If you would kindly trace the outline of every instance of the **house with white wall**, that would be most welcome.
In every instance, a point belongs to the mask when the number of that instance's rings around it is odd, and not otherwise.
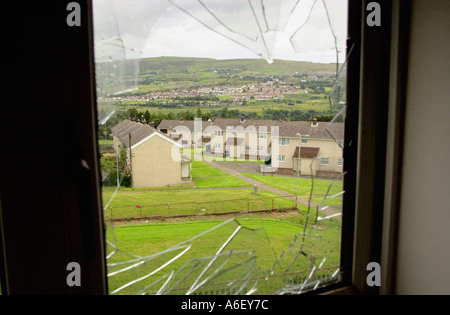
[[[118,154],[121,146],[125,147],[127,151],[127,167],[131,174],[132,178],[132,186],[136,188],[173,186],[184,186],[190,184],[191,174],[191,159],[181,153],[182,146],[177,142],[146,123],[130,120],[124,120],[112,128],[114,143],[114,148]]]

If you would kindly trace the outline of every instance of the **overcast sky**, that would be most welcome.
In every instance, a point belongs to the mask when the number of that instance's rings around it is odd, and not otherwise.
[[[259,58],[255,51],[261,47],[246,39],[259,32],[254,20],[249,18],[252,12],[244,7],[249,5],[247,0],[203,0],[220,18],[220,22],[198,13],[205,8],[198,5],[198,1],[172,0],[181,6],[183,11],[164,0],[115,0],[113,10],[117,20],[117,24],[111,24],[111,2],[107,0],[94,0],[94,16],[96,32],[100,31],[107,36],[115,32],[119,33],[126,46],[133,46],[133,50],[142,52],[141,57],[171,56],[204,57],[219,59],[246,58]],[[265,47],[270,47],[271,39],[275,38],[272,59],[300,60],[331,63],[336,62],[336,51],[332,49],[334,42],[323,4],[327,5],[329,18],[334,23],[333,31],[342,40],[340,34],[345,34],[346,12],[346,0],[318,0],[314,6],[314,0],[300,0],[292,14],[282,13],[283,31],[270,32],[270,36],[265,37]],[[295,52],[289,37],[295,34],[296,49],[303,52]],[[296,0],[285,0],[285,4],[292,5]],[[345,58],[345,51],[340,56],[340,63]],[[300,25],[304,25],[299,32],[295,33]],[[229,29],[238,30],[230,33]],[[284,1],[275,0],[279,4]],[[267,1],[267,13],[269,4]],[[264,52],[271,51],[263,49]]]

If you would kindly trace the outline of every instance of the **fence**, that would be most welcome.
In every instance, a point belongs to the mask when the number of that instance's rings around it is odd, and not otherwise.
[[[217,201],[197,202],[188,202],[170,203],[147,205],[130,205],[111,207],[105,208],[105,214],[109,219],[114,221],[146,219],[160,219],[165,218],[210,215],[218,215],[238,213],[263,212],[272,211],[283,211],[297,209],[295,205],[295,195],[283,195],[283,196],[259,198],[252,199],[252,198],[233,199]]]

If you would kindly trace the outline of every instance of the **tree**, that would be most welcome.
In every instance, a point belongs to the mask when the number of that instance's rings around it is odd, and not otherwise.
[[[186,111],[181,112],[181,117],[185,120],[194,120],[194,115],[188,110]]]
[[[146,110],[143,115],[143,117],[148,123],[151,122],[151,117],[152,119],[151,115],[148,110]]]
[[[196,113],[196,117],[201,118],[202,116],[202,112],[200,108],[198,108]]]

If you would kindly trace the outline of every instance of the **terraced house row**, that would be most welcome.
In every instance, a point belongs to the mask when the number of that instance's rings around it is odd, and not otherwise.
[[[343,171],[343,154],[342,150],[344,137],[344,123],[337,123],[319,122],[315,119],[311,121],[287,121],[246,119],[242,116],[240,119],[222,118],[214,118],[204,122],[199,119],[194,121],[176,120],[162,120],[157,129],[185,148],[203,148],[203,154],[220,157],[256,160],[266,160],[265,164],[261,165],[260,171],[288,174],[296,173],[298,168],[301,175],[310,175],[326,177],[338,177]]]

